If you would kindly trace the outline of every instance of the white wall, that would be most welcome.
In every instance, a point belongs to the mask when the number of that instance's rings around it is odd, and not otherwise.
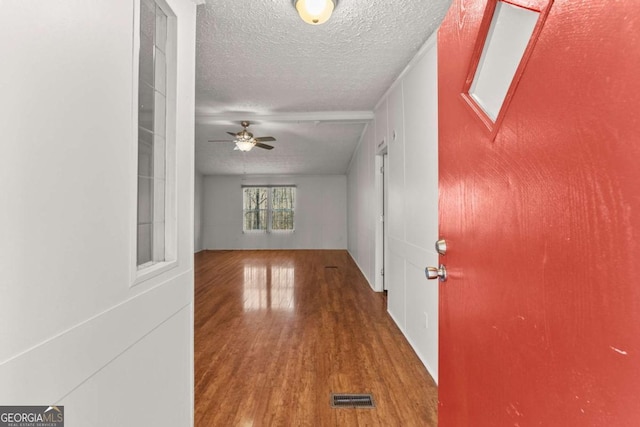
[[[204,211],[204,205],[203,201],[204,197],[204,175],[198,172],[195,173],[194,194],[194,250],[196,253],[204,249],[203,240],[202,219]]]
[[[438,258],[433,246],[438,237],[438,214],[437,87],[436,36],[433,35],[377,106],[375,113],[375,122],[369,126],[353,159],[349,172],[349,251],[373,287],[381,266],[375,264],[376,196],[376,174],[381,173],[373,166],[378,144],[385,138],[387,142],[388,166],[386,171],[388,182],[388,210],[385,215],[388,230],[385,284],[388,290],[388,310],[436,381],[438,376],[438,282],[427,282],[424,275],[424,267],[437,264]]]
[[[192,426],[193,316],[193,161],[195,29],[195,5],[189,0],[167,0],[178,18],[177,129],[177,267],[132,287],[133,278],[136,192],[137,144],[135,138],[134,105],[133,8],[132,0],[63,0],[54,2],[3,1],[0,16],[0,49],[2,53],[0,111],[0,370],[0,402],[4,405],[65,405],[66,426]]]
[[[347,249],[347,202],[346,175],[330,175],[328,176],[275,176],[253,177],[231,176],[206,176],[204,182],[204,205],[203,234],[204,246],[208,249]],[[295,233],[242,233],[242,185],[296,185]]]

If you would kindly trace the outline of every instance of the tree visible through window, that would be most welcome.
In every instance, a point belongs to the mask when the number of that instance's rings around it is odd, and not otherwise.
[[[264,232],[273,231],[294,231],[295,187],[289,186],[285,187],[243,187],[243,231],[260,231]]]
[[[244,200],[243,204],[244,208],[244,230],[267,230],[268,199],[268,188],[251,187],[251,188],[243,188]]]

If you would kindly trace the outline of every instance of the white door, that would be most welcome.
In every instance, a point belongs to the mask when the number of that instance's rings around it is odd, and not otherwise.
[[[133,53],[135,44],[136,2],[105,0],[68,0],[52,2],[2,1],[0,16],[0,93],[0,367],[0,401],[2,405],[61,405],[69,426],[190,426],[192,416],[193,216],[193,138],[195,6],[190,0],[167,0],[164,6],[169,10],[168,29],[178,43],[168,48],[167,57],[180,58],[166,80],[174,89],[167,92],[167,140],[172,139],[176,149],[170,157],[175,178],[172,189],[175,208],[166,218],[174,226],[171,259],[176,261],[141,280],[136,269],[137,156],[137,55]]]

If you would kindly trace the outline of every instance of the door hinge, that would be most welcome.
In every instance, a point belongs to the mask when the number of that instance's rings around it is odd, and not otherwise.
[[[383,174],[384,174],[384,166],[381,166],[380,169],[380,173]]]
[[[380,272],[380,275],[383,276],[384,276],[384,268],[382,268]]]

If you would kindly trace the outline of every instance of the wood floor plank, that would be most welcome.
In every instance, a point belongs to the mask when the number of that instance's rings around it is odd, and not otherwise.
[[[386,297],[382,294],[373,292],[347,252],[326,250],[294,251],[277,250],[273,251],[202,251],[195,256],[195,423],[197,427],[228,426],[437,426],[437,386],[386,311]],[[376,406],[372,409],[330,408],[330,397],[331,393],[372,393]]]

